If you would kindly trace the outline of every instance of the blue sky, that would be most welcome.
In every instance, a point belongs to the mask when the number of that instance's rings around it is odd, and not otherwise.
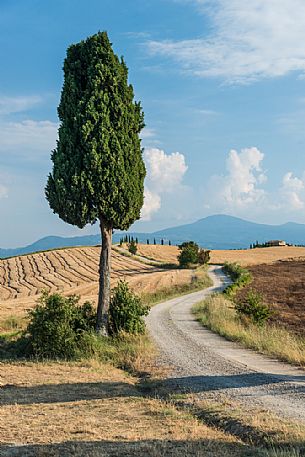
[[[145,111],[146,127],[142,135],[148,174],[145,186],[145,204],[140,221],[135,224],[135,229],[148,231],[192,221],[211,214],[226,213],[256,221],[277,224],[290,220],[305,223],[305,10],[303,0],[212,0],[89,0],[85,1],[55,0],[42,2],[37,0],[0,0],[0,55],[1,61],[0,84],[0,247],[12,247],[26,244],[46,235],[67,235],[97,233],[98,226],[88,226],[82,231],[61,221],[49,208],[44,196],[46,177],[51,168],[50,153],[55,145],[58,125],[57,110],[63,79],[62,67],[67,47],[100,30],[107,30],[116,53],[124,56],[129,68],[129,78]]]

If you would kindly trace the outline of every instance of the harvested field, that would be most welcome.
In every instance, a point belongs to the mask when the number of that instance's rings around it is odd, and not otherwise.
[[[211,251],[211,263],[216,264],[222,264],[226,262],[236,262],[243,266],[256,265],[266,263],[272,263],[281,260],[296,259],[301,258],[305,259],[305,247],[292,247],[286,246],[284,247],[279,247],[259,248],[243,250],[215,250]]]
[[[50,251],[23,256],[0,260],[0,296],[1,322],[11,316],[22,317],[29,308],[33,307],[41,291],[45,289],[53,292],[58,291],[65,294],[79,294],[83,300],[96,301],[98,290],[98,271],[100,247],[81,247]],[[112,278],[114,286],[118,279],[126,279],[136,292],[145,293],[191,282],[192,270],[165,270],[122,255],[113,250],[112,257]]]
[[[248,267],[253,276],[253,282],[240,290],[236,296],[237,300],[245,300],[249,290],[254,289],[263,295],[264,301],[270,305],[275,312],[271,320],[276,323],[285,327],[300,335],[305,336],[305,260],[301,261],[281,261],[267,265],[259,265]]]
[[[226,262],[236,262],[244,266],[275,262],[279,260],[305,258],[305,247],[292,247],[287,246],[283,247],[276,247],[239,250],[211,250],[211,264],[222,264]],[[152,259],[170,263],[177,263],[177,257],[179,253],[179,248],[176,246],[148,245],[142,244],[138,244],[138,254]]]
[[[177,257],[179,253],[179,250],[177,246],[153,245],[139,244],[138,247],[137,254],[141,255],[141,256],[168,263],[178,264]]]
[[[196,457],[203,454],[207,457],[225,455],[229,457],[245,455],[246,446],[233,436],[201,423],[185,411],[180,411],[172,405],[157,399],[144,397],[138,387],[139,379],[112,367],[95,362],[69,363],[24,363],[17,364],[0,364],[0,385],[1,389],[0,410],[0,455],[9,457],[48,456],[58,457],[63,456],[168,456],[187,455]]]

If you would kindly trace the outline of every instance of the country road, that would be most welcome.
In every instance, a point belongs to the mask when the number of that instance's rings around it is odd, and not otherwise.
[[[245,407],[261,407],[269,410],[282,417],[291,418],[305,423],[305,370],[283,363],[248,350],[215,334],[201,326],[195,319],[191,311],[193,305],[212,293],[223,289],[228,280],[223,274],[220,266],[212,266],[208,271],[215,284],[208,289],[190,294],[161,303],[153,307],[147,319],[148,329],[159,350],[162,363],[172,366],[172,373],[167,382],[172,383],[174,389],[179,389],[183,392],[192,392],[209,399],[224,397],[234,399]]]

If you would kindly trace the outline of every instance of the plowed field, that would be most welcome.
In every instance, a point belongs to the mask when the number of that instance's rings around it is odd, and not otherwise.
[[[43,252],[29,255],[0,260],[0,320],[12,315],[17,316],[23,315],[26,309],[33,307],[41,290],[59,291],[65,294],[78,294],[84,300],[96,301],[98,289],[98,270],[100,251],[100,247],[83,247],[81,248],[73,248]],[[114,285],[119,278],[126,279],[134,290],[140,293],[153,291],[192,281],[192,270],[163,270],[155,266],[149,265],[129,257],[123,256],[113,250],[112,257],[112,284]]]
[[[298,334],[305,336],[305,261],[280,261],[273,264],[252,266],[248,268],[251,272],[253,277],[253,281],[238,292],[237,299],[245,301],[249,290],[253,289],[262,294],[265,303],[268,303],[275,312],[272,321],[282,325]]]

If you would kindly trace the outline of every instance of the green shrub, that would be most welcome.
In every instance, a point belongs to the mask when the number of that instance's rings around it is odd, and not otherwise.
[[[210,250],[201,249],[199,250],[198,259],[198,263],[202,265],[208,264],[208,263],[210,260]]]
[[[234,282],[226,288],[224,292],[228,297],[233,297],[237,291],[239,289],[247,284],[252,280],[252,276],[250,272],[236,263],[225,263],[223,267],[224,273],[228,275],[231,279]]]
[[[95,313],[91,304],[87,301],[83,306],[78,305],[80,298],[76,296],[64,297],[59,294],[52,294],[44,293],[35,308],[29,312],[30,321],[25,332],[28,342],[27,347],[29,353],[38,357],[47,358],[61,358],[68,359],[76,357],[81,351],[83,333],[92,331],[95,323]]]
[[[262,295],[252,289],[248,292],[247,297],[245,302],[239,302],[235,304],[235,308],[237,312],[240,316],[246,316],[253,323],[259,326],[264,325],[266,321],[270,318],[273,313],[269,306],[263,303],[263,299]]]
[[[125,332],[131,334],[140,334],[145,332],[145,323],[143,319],[143,316],[147,315],[149,311],[149,307],[142,304],[141,299],[129,289],[127,282],[123,281],[119,281],[118,285],[113,290],[109,311],[109,330],[112,335],[116,335],[121,332]]]
[[[186,266],[186,268],[193,264],[197,264],[199,259],[199,247],[195,242],[191,241],[187,242],[185,242],[180,245],[179,244],[180,253],[178,256],[178,260],[180,267],[185,268]]]
[[[128,251],[132,254],[135,255],[137,252],[137,245],[135,241],[133,240],[129,243],[128,247]]]

